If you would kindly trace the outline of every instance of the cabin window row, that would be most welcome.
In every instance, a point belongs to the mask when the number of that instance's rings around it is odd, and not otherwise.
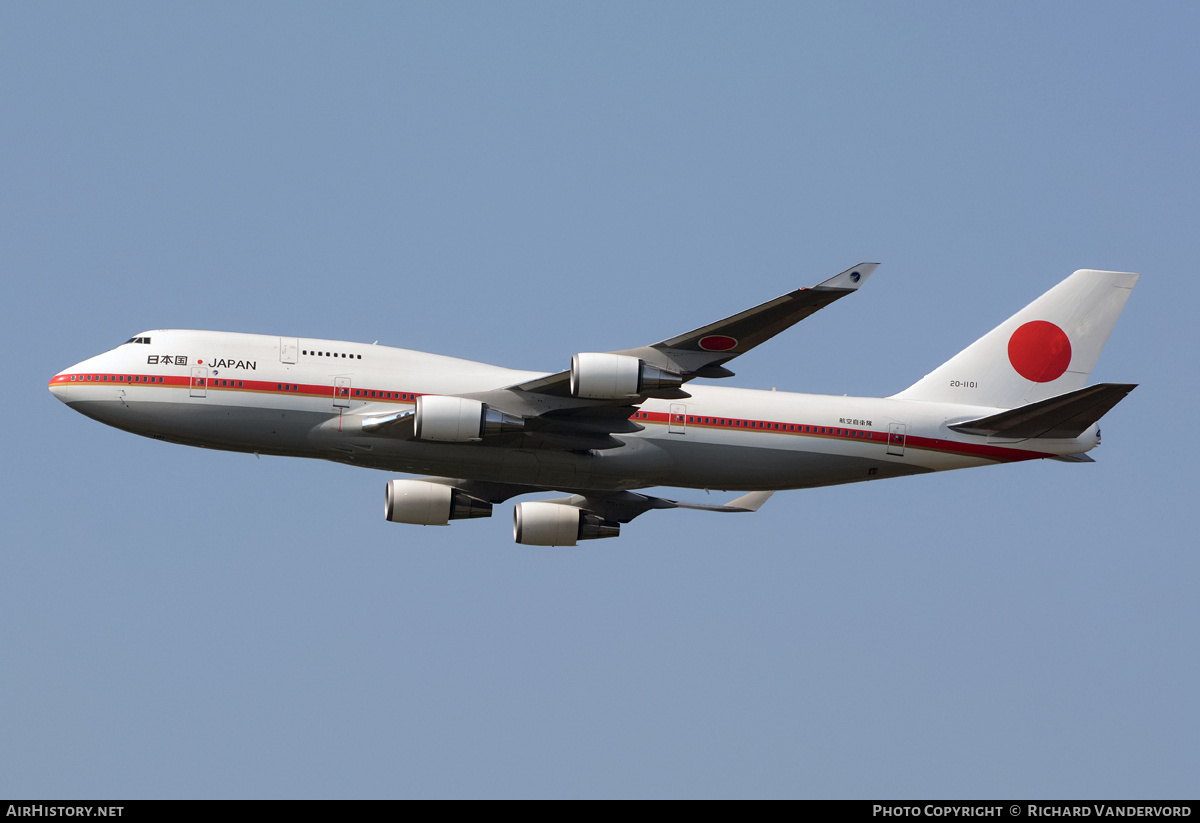
[[[796,424],[777,423],[739,419],[717,418],[688,415],[685,422],[694,424],[793,432],[850,437],[866,439],[873,439],[873,433],[866,431]],[[647,412],[635,412],[633,419],[649,419],[652,415]],[[672,422],[682,422],[684,415],[670,415]]]
[[[164,377],[160,377],[135,375],[71,375],[71,381],[86,382],[160,383],[164,382]]]
[[[362,356],[353,354],[311,350],[303,350],[302,354],[310,356],[316,356],[349,359],[362,359]]]
[[[359,389],[354,391],[354,397],[366,397],[382,399],[415,400],[417,394],[402,392],[388,392],[373,390],[363,390]]]

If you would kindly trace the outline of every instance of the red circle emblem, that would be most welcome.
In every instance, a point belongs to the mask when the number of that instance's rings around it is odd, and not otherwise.
[[[1058,379],[1069,367],[1072,355],[1071,344],[1065,332],[1055,324],[1045,321],[1031,321],[1017,328],[1009,339],[1008,354],[1010,362],[1016,371],[1023,377],[1034,382],[1045,383]]]
[[[738,344],[738,340],[734,338],[722,335],[710,335],[699,340],[699,346],[706,351],[726,351],[735,348]]]

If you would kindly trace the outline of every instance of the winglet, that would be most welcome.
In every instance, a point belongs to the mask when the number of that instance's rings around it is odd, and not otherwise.
[[[756,512],[776,492],[772,491],[755,491],[742,496],[726,504],[727,509],[751,512]]]
[[[876,270],[880,264],[876,263],[861,263],[813,287],[813,289],[824,290],[847,290],[852,291],[858,289],[870,276]]]

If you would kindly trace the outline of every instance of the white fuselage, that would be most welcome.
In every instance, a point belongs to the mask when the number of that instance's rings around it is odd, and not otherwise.
[[[624,444],[617,448],[578,451],[521,448],[521,434],[475,443],[436,443],[363,432],[362,419],[414,407],[417,396],[486,392],[537,378],[543,375],[398,348],[336,341],[203,331],[147,331],[130,342],[64,370],[50,381],[50,390],[80,413],[127,431],[177,443],[237,451],[319,458],[385,470],[571,490],[612,490],[664,486],[741,490],[804,488],[1027,459],[1082,454],[1099,443],[1095,425],[1075,439],[1025,441],[959,434],[946,425],[986,415],[995,409],[889,398],[837,397],[687,384],[688,399],[644,401],[631,419],[644,429],[614,436]]]

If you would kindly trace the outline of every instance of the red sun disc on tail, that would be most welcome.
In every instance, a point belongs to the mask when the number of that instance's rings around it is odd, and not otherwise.
[[[721,335],[709,335],[698,341],[701,348],[708,351],[726,351],[732,349],[738,345],[738,340],[729,336]]]
[[[1045,321],[1031,321],[1017,328],[1009,339],[1008,354],[1011,365],[1021,376],[1034,382],[1045,383],[1058,379],[1069,368],[1072,352],[1070,342],[1065,332],[1055,324]]]

